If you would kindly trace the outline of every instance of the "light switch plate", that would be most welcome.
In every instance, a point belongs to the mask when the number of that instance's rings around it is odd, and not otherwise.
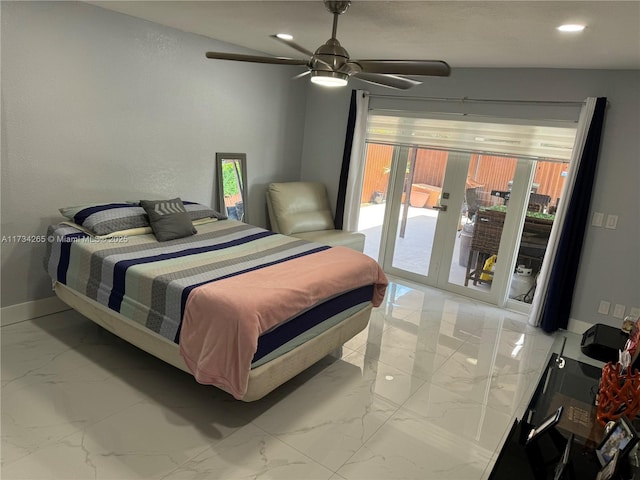
[[[602,212],[595,212],[593,215],[592,222],[592,226],[601,227],[603,223],[604,215]]]
[[[600,302],[598,310],[598,313],[605,315],[608,315],[610,306],[610,302],[604,300]]]
[[[620,304],[616,304],[614,308],[613,315],[615,318],[619,318],[620,319],[624,318],[625,309],[625,305]]]
[[[607,219],[606,221],[605,228],[610,229],[616,229],[617,225],[618,217],[617,215],[613,215],[609,214],[611,215],[607,215]]]

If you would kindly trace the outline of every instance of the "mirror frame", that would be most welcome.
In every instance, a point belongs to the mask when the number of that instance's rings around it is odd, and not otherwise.
[[[247,199],[248,201],[247,188],[246,159],[246,153],[216,153],[216,171],[218,195],[217,194],[218,201],[217,210],[227,216],[227,211],[225,203],[225,196],[222,169],[223,163],[226,161],[232,161],[239,162],[241,171],[240,182],[241,180],[240,191],[243,207],[243,216],[240,221],[247,223]]]

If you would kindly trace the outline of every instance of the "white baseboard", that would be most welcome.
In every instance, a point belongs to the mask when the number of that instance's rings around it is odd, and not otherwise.
[[[42,299],[4,307],[0,309],[0,325],[2,327],[42,316],[64,311],[71,308],[55,296]]]

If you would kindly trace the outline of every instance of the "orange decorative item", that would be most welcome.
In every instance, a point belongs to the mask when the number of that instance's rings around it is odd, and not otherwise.
[[[629,370],[622,374],[622,366],[618,363],[613,364],[610,362],[603,367],[601,379],[600,388],[598,395],[597,418],[600,424],[604,425],[609,421],[614,421],[623,415],[627,415],[628,418],[633,419],[640,411],[640,372],[635,368],[631,374]]]

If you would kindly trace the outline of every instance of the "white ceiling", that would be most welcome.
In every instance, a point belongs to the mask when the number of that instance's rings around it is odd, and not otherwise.
[[[525,67],[623,69],[640,69],[640,1],[377,1],[354,0],[350,8],[339,20],[337,37],[353,59],[434,59],[447,61],[452,67]],[[312,51],[331,37],[332,15],[325,8],[321,0],[293,1],[93,1],[89,3],[182,30],[199,34],[272,55],[301,58],[305,56],[272,39],[270,35],[281,32],[292,33],[295,42]],[[555,29],[561,23],[585,23],[587,27],[582,34],[562,34]]]

